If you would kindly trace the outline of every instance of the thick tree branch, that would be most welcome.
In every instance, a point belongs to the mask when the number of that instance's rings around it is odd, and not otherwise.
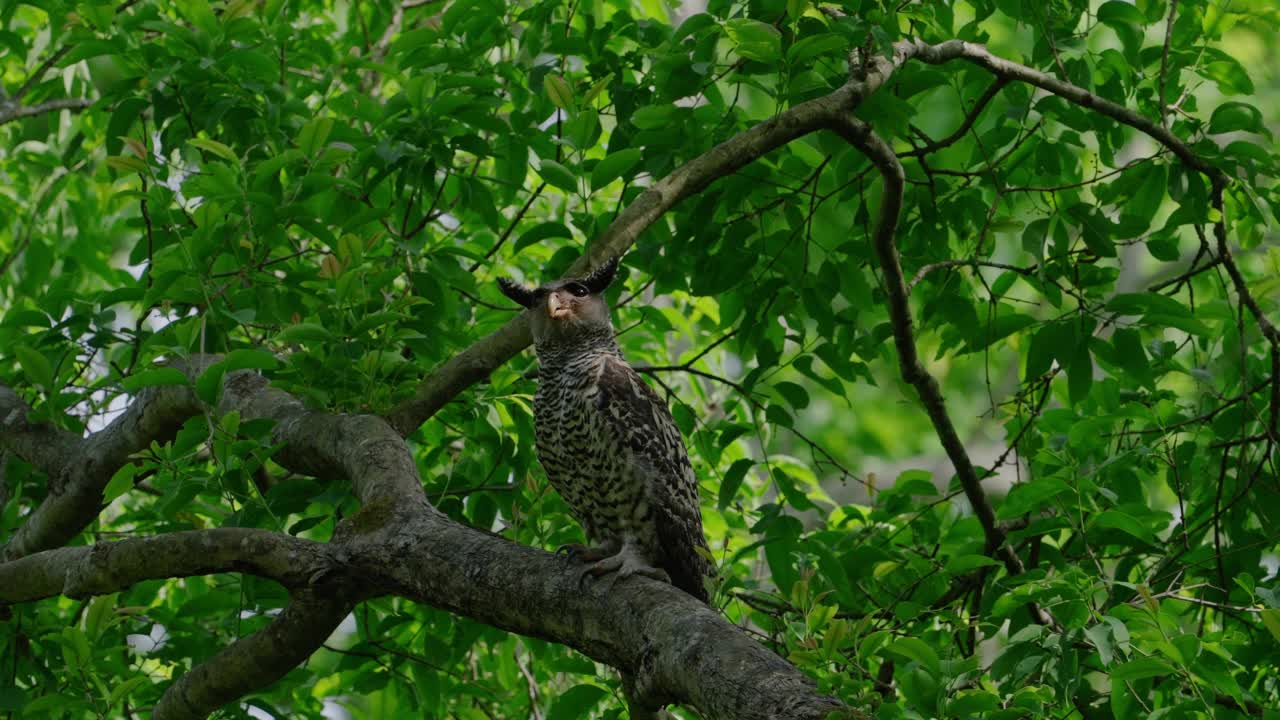
[[[354,607],[356,600],[339,589],[318,587],[297,593],[288,607],[263,630],[237,641],[213,657],[180,677],[168,688],[155,707],[152,716],[154,720],[186,720],[206,717],[219,708],[278,680],[313,654]]]
[[[0,446],[25,460],[52,477],[59,476],[83,439],[74,434],[44,423],[30,423],[28,416],[31,410],[15,391],[0,384]]]
[[[0,559],[15,559],[31,553],[61,546],[85,528],[100,513],[103,489],[116,471],[128,461],[131,455],[148,447],[153,441],[164,442],[171,438],[186,419],[201,412],[201,406],[190,388],[178,386],[145,387],[125,412],[102,430],[72,444],[66,435],[49,430],[31,430],[26,423],[24,409],[12,410],[0,422],[0,443],[37,465],[50,475],[50,493],[3,547]],[[30,432],[41,432],[57,440],[59,457],[51,459],[46,451],[23,453],[32,449],[28,440]],[[15,397],[6,387],[0,394],[0,405]]]
[[[221,415],[236,409],[243,419],[265,418],[275,421],[272,440],[284,446],[272,459],[280,465],[299,474],[326,476],[340,474],[351,482],[356,495],[364,505],[377,502],[398,503],[426,507],[425,496],[414,460],[402,438],[381,418],[368,415],[336,415],[308,410],[296,397],[270,386],[267,378],[250,371],[236,371],[227,377],[218,411]]]
[[[637,691],[650,705],[672,702],[695,707],[705,719],[820,719],[843,706],[836,700],[818,693],[809,679],[727,621],[720,613],[673,587],[638,576],[615,583],[614,578],[582,581],[581,566],[563,556],[521,545],[458,524],[441,515],[400,508],[385,508],[359,512],[351,521],[362,530],[346,541],[355,567],[371,574],[370,584],[388,586],[392,592],[503,629],[568,645],[633,677]]]
[[[168,534],[89,546],[60,548],[37,553],[0,565],[0,603],[25,602],[61,594],[76,598],[121,591],[142,580],[185,577],[225,572],[242,572],[273,579],[288,587],[301,587],[332,567],[330,546],[281,533],[247,528],[221,528]]]

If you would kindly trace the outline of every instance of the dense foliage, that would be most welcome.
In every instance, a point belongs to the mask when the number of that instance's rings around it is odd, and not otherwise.
[[[1220,182],[1121,119],[965,62],[906,62],[855,110],[898,153],[908,182],[896,242],[909,286],[917,343],[1024,572],[1011,574],[954,476],[919,396],[900,376],[881,265],[871,245],[884,184],[868,158],[833,132],[814,132],[713,183],[653,224],[630,250],[610,299],[624,352],[669,399],[701,480],[705,525],[723,575],[714,603],[848,705],[882,717],[1260,717],[1280,706],[1280,349],[1262,328],[1280,298],[1276,129],[1280,116],[1279,14],[1272,2],[970,0],[966,2],[711,0],[700,13],[655,0],[328,2],[148,0],[111,3],[51,1],[0,7],[0,382],[18,390],[39,419],[76,433],[101,429],[141,388],[187,381],[156,361],[206,352],[227,356],[194,384],[199,398],[215,403],[226,371],[255,367],[315,409],[387,414],[433,369],[516,315],[494,280],[556,277],[647,187],[725,140],[846,82],[850,49],[885,56],[897,40],[965,40],[1134,111],[1223,175]],[[362,602],[349,623],[303,666],[223,713],[320,718],[324,703],[345,705],[355,717],[561,718],[622,716],[617,675],[569,649],[393,597]],[[248,574],[145,581],[113,595],[12,605],[0,630],[0,712],[23,718],[104,717],[147,712],[173,678],[266,623],[288,598],[281,586]],[[256,527],[324,541],[360,506],[342,478],[291,476],[273,463],[268,424],[201,414],[113,475],[102,514],[72,544],[211,527]],[[430,500],[451,518],[547,549],[582,538],[534,459],[531,408],[536,361],[528,351],[449,403],[409,436]],[[0,436],[0,542],[8,538],[50,492],[49,478]]]

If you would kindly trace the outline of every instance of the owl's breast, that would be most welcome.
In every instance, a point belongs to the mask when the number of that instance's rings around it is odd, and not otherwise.
[[[559,374],[541,378],[535,398],[535,438],[538,457],[554,487],[594,542],[625,535],[627,510],[635,505],[634,495],[644,491],[631,475],[626,450],[604,422],[597,401],[601,393],[590,372]]]

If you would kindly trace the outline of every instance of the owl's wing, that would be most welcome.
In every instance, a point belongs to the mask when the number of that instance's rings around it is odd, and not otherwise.
[[[652,517],[658,546],[663,555],[659,564],[671,577],[673,584],[705,602],[710,600],[703,580],[714,574],[702,526],[696,478],[678,428],[664,401],[624,361],[609,359],[604,362],[598,384],[597,406],[608,430],[618,442],[632,453],[634,461],[651,468],[647,478]]]

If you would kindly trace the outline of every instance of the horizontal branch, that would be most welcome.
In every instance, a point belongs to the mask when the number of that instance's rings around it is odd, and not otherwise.
[[[52,100],[32,105],[19,105],[14,103],[0,104],[0,126],[12,121],[36,116],[65,109],[75,111],[83,110],[91,106],[94,101],[87,98],[65,98]]]
[[[269,578],[289,587],[302,587],[332,567],[330,546],[279,533],[249,528],[220,528],[174,533],[87,546],[59,548],[32,554],[0,565],[0,603],[27,602],[61,594],[77,598],[120,591],[144,580],[186,577],[226,572],[239,572]]]

